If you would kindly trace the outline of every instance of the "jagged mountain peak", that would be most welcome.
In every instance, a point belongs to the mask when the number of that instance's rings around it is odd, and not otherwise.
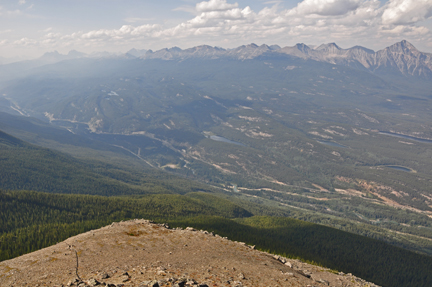
[[[269,49],[276,51],[281,49],[282,48],[278,45],[272,45],[268,47],[271,48]]]
[[[403,41],[394,44],[386,48],[385,49],[385,50],[389,50],[393,52],[406,53],[417,53],[419,52],[416,47],[409,42],[405,40],[401,40]]]
[[[202,45],[191,48],[183,50],[186,52],[206,51],[208,52],[221,51],[225,51],[225,49],[219,47],[215,47],[208,45]]]
[[[41,57],[47,56],[58,55],[62,55],[56,50],[53,51],[44,53],[45,54]]]
[[[56,50],[53,51],[44,53],[39,59],[39,60],[50,61],[50,62],[60,60],[66,56],[62,54],[61,54]]]
[[[372,71],[398,71],[404,75],[419,76],[425,78],[432,78],[432,54],[419,52],[412,44],[405,40],[403,40],[375,53],[375,64]]]
[[[323,44],[317,47],[315,50],[320,51],[326,51],[343,50],[335,43],[330,43],[326,44]]]
[[[148,50],[142,49],[141,50],[137,49],[134,48],[130,50],[126,53],[126,55],[130,55],[136,57],[141,57],[145,55],[147,51]]]
[[[303,43],[298,43],[300,44],[296,44],[295,47],[299,50],[305,52],[307,52],[311,50],[311,48],[307,45]]]
[[[354,51],[360,51],[365,52],[369,54],[373,54],[376,52],[373,50],[369,49],[362,46],[361,46],[355,45],[357,46],[354,46],[347,50]]]
[[[173,47],[168,49],[168,51],[173,52],[181,52],[182,50],[182,49],[176,46]]]

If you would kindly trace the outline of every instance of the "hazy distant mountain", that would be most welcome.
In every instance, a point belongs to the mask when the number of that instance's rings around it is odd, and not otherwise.
[[[126,53],[126,55],[136,57],[136,58],[144,56],[147,51],[148,50],[143,49],[139,50],[134,48],[130,50]]]
[[[233,49],[226,49],[204,45],[183,50],[177,47],[163,49],[156,51],[149,50],[145,52],[133,49],[126,54],[146,59],[181,60],[191,58],[195,58],[218,59],[227,58],[239,60],[253,59],[263,55],[274,54],[272,55],[283,54],[300,58],[365,69],[371,72],[381,74],[394,73],[406,75],[417,76],[428,79],[432,78],[432,54],[420,52],[411,44],[405,40],[400,42],[377,52],[361,46],[356,46],[346,49],[342,49],[336,43],[323,44],[315,48],[311,48],[305,44],[297,44],[291,47],[284,47],[263,45],[259,46],[255,44],[244,45]]]
[[[74,50],[72,50],[67,54],[60,54],[58,51],[48,52],[36,60],[37,61],[41,62],[41,64],[49,64],[59,62],[65,60],[70,60],[75,59],[82,58],[87,56],[87,54]]]

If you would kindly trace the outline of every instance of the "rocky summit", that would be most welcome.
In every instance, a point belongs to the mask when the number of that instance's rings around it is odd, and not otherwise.
[[[254,286],[376,286],[352,275],[304,263],[299,260],[285,258],[256,250],[251,246],[241,242],[234,242],[208,231],[198,231],[191,227],[171,229],[166,224],[156,224],[146,220],[133,220],[114,224],[72,237],[53,246],[10,260],[0,262],[0,286],[109,286],[113,287],[128,286]]]

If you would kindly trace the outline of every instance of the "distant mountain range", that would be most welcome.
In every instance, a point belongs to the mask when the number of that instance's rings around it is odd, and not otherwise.
[[[286,55],[340,65],[359,67],[364,68],[372,72],[388,72],[392,70],[397,71],[405,75],[409,75],[430,78],[432,77],[432,54],[420,52],[411,44],[404,40],[377,52],[360,46],[355,46],[348,49],[342,49],[336,43],[323,44],[315,48],[312,48],[304,44],[296,44],[295,46],[282,48],[276,45],[271,46],[265,45],[258,46],[254,44],[244,45],[234,49],[227,50],[222,48],[207,46],[205,45],[183,50],[176,47],[169,49],[164,49],[154,52],[150,50],[144,55],[139,57],[145,59],[154,59],[177,60],[191,58],[206,58],[215,59],[227,57],[240,60],[251,59],[270,54],[277,54]]]
[[[17,65],[31,68],[63,61],[84,58],[116,58],[139,59],[156,59],[180,61],[187,59],[221,59],[244,60],[256,59],[260,57],[289,56],[303,59],[329,63],[337,65],[341,65],[364,70],[380,75],[401,75],[419,77],[423,79],[432,79],[432,54],[419,51],[409,41],[403,40],[377,52],[361,46],[356,46],[346,49],[341,48],[335,43],[323,44],[314,48],[302,43],[289,47],[281,47],[277,45],[264,45],[259,46],[255,44],[243,45],[233,49],[227,49],[205,45],[198,46],[184,50],[177,47],[160,49],[156,51],[141,49],[132,49],[124,54],[113,54],[106,52],[87,54],[73,50],[65,55],[55,51],[46,53],[41,57],[35,60],[12,63],[8,68],[9,72],[15,70]],[[2,57],[1,63],[11,63]]]
[[[181,60],[192,58],[211,59],[216,59],[229,58],[237,60],[246,60],[268,55],[287,55],[300,58],[341,65],[366,69],[371,72],[380,74],[385,73],[401,73],[405,75],[417,76],[428,79],[432,78],[432,53],[419,52],[412,44],[404,40],[376,52],[367,48],[359,46],[355,46],[347,49],[342,49],[336,43],[323,44],[315,48],[302,43],[291,47],[281,47],[277,45],[273,45],[269,46],[264,44],[260,46],[253,44],[245,45],[232,49],[226,49],[204,45],[198,46],[184,50],[177,47],[163,49],[155,51],[142,49],[143,50],[132,49],[125,54],[121,55],[113,55],[108,53],[86,54],[75,51],[71,51],[66,55],[59,54],[57,51],[44,54],[40,59],[50,63],[77,58],[88,57],[122,57],[146,59]]]

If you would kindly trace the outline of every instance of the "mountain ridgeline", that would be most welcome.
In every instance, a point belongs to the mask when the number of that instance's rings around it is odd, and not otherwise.
[[[311,48],[305,44],[297,44],[291,47],[282,47],[275,45],[272,46],[251,44],[228,50],[216,47],[206,46],[200,46],[183,50],[177,47],[159,50],[154,52],[150,50],[145,53],[136,53],[134,50],[126,54],[129,56],[133,56],[144,59],[182,60],[192,58],[198,58],[217,59],[230,58],[240,60],[251,59],[273,55],[286,55],[340,65],[355,67],[361,67],[371,72],[379,74],[383,74],[392,70],[397,71],[404,75],[409,75],[422,77],[428,79],[432,79],[432,54],[419,52],[411,43],[404,40],[377,52],[360,46],[356,46],[346,49],[342,49],[336,43],[323,44],[315,48]]]

